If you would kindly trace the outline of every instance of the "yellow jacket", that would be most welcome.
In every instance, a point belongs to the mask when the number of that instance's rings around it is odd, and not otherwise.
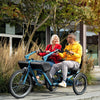
[[[66,52],[60,53],[59,54],[60,57],[65,58],[65,60],[70,60],[75,61],[79,63],[81,63],[82,50],[82,46],[77,42],[76,41],[72,44],[70,44],[65,47],[64,52],[66,49],[75,53],[72,55]]]

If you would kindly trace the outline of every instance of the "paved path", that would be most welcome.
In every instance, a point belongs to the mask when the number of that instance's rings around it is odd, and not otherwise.
[[[95,66],[92,72],[92,75],[94,75],[95,81],[95,83],[100,85],[100,67],[99,66]]]
[[[27,96],[21,99],[18,100],[22,100],[100,100],[100,67],[95,67],[93,71],[93,73],[95,77],[98,84],[89,86],[87,86],[87,88],[86,92],[82,95],[75,95],[75,93],[73,91],[72,87],[62,88],[58,88],[57,91],[53,92],[52,93],[47,90],[47,89],[43,91],[39,92],[32,92]],[[12,96],[9,94],[0,94],[0,100],[17,100],[17,99]]]
[[[72,87],[62,88],[58,88],[57,91],[56,91],[52,93],[47,90],[39,92],[32,92],[27,96],[21,99],[18,100],[100,100],[100,85],[92,85],[94,86],[89,86],[87,87],[87,91],[82,95],[75,95],[73,91]],[[2,95],[0,96],[0,100],[16,100],[14,97],[9,94],[7,95]]]

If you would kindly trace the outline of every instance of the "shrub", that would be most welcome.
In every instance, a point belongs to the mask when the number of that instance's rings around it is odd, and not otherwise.
[[[24,55],[25,57],[25,48],[24,50],[22,45],[24,44],[19,44],[18,48],[14,49],[13,52],[12,56],[9,56],[9,52],[10,48],[9,50],[9,45],[6,44],[6,43],[2,46],[1,44],[0,49],[0,93],[3,92],[1,93],[5,92],[8,92],[8,87],[9,79],[13,72],[14,72],[19,69],[18,62],[20,60],[25,60]],[[33,51],[38,49],[38,45],[37,47],[36,43],[34,43],[32,49],[31,50]],[[38,54],[35,54],[31,56],[33,58],[37,60],[37,59],[41,59],[42,58],[36,55]]]
[[[7,93],[8,91],[8,82],[9,82],[7,77],[3,77],[1,73],[0,76],[0,93]]]
[[[92,70],[94,66],[94,60],[91,56],[90,59],[87,55],[83,60],[83,62],[81,72],[85,74],[87,76],[87,80],[88,84],[92,84],[92,79],[94,79],[94,78],[91,73]]]

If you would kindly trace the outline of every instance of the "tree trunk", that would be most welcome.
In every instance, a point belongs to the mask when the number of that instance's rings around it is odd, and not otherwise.
[[[83,49],[83,59],[85,57],[86,53],[86,25],[82,22],[80,22],[80,44],[82,45]]]
[[[98,64],[100,68],[100,33],[99,31],[98,40]]]
[[[26,46],[26,50],[25,53],[27,53],[29,49],[29,47],[34,35],[35,35],[36,30],[39,28],[49,19],[50,15],[51,14],[49,14],[46,19],[44,19],[42,23],[41,23],[36,27],[34,27],[34,29],[28,41]]]
[[[55,4],[54,11],[54,34],[56,34],[56,6]]]

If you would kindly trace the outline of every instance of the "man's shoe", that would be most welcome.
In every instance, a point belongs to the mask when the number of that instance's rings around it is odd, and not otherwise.
[[[65,81],[63,81],[57,85],[60,85],[58,86],[66,87],[66,85],[67,85]]]

